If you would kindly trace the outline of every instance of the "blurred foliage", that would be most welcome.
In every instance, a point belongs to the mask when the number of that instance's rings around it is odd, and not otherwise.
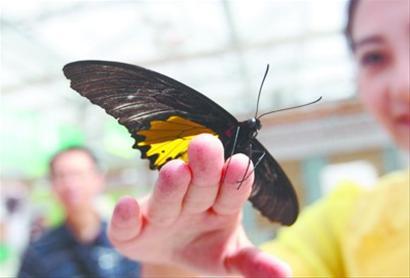
[[[105,151],[112,155],[125,159],[130,159],[135,157],[136,153],[132,149],[132,145],[134,144],[134,140],[129,133],[125,127],[121,125],[115,120],[107,117],[107,121],[105,122],[104,129],[103,147]]]
[[[56,127],[54,125],[44,121],[44,117],[37,113],[28,111],[13,111],[15,112],[5,110],[2,114],[6,114],[11,117],[5,121],[6,129],[2,129],[0,133],[0,147],[1,167],[3,172],[7,172],[8,175],[19,177],[23,176],[30,177],[38,177],[42,176],[47,172],[48,162],[49,158],[58,150],[67,146],[83,144],[85,140],[83,132],[80,129],[73,125],[63,123]],[[6,128],[14,125],[15,128]]]

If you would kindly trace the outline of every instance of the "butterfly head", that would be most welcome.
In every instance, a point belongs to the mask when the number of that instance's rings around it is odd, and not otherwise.
[[[254,117],[246,121],[246,125],[249,131],[250,131],[249,134],[251,138],[255,138],[257,136],[258,132],[261,128],[262,127],[261,123],[259,119]]]

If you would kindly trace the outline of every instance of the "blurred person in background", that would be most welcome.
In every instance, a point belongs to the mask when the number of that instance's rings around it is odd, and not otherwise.
[[[248,197],[252,186],[252,176],[237,190],[237,181],[243,177],[247,167],[248,158],[242,154],[233,155],[228,169],[224,163],[222,143],[210,135],[200,135],[191,142],[189,149],[189,164],[179,160],[171,161],[161,169],[154,191],[148,198],[138,201],[130,197],[124,197],[118,202],[110,224],[109,237],[118,250],[130,257],[147,263],[169,265],[163,268],[171,275],[173,266],[187,272],[222,276],[239,274],[248,277],[270,277],[294,275],[308,277],[357,277],[368,276],[409,277],[409,170],[401,171],[382,177],[374,188],[366,191],[356,184],[345,184],[304,211],[294,226],[282,229],[277,239],[262,246],[264,253],[248,240],[241,223],[241,208]],[[349,4],[348,22],[346,32],[357,67],[358,88],[362,102],[404,151],[409,152],[410,136],[409,33],[410,29],[409,0],[351,0]],[[225,171],[225,178],[220,185],[221,174]],[[144,273],[151,269],[146,267]]]
[[[106,224],[101,218],[95,207],[95,198],[104,188],[104,177],[99,167],[95,156],[87,149],[83,147],[70,147],[59,152],[50,160],[50,175],[53,191],[61,203],[65,213],[65,220],[62,225],[46,232],[38,239],[29,245],[22,259],[18,277],[132,277],[138,277],[140,270],[138,263],[128,260],[113,249],[106,235]]]

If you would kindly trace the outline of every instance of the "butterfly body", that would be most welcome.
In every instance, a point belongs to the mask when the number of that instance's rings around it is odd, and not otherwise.
[[[239,123],[240,131],[238,132],[242,132],[243,135],[240,137],[242,138],[254,139],[255,139],[258,133],[258,132],[262,127],[260,120],[256,118],[251,118],[251,119]]]
[[[240,152],[249,155],[249,148],[250,146],[249,141],[255,139],[256,139],[257,134],[261,127],[260,121],[255,118],[251,118],[251,119],[244,121],[236,123],[222,133],[220,139],[224,145],[225,151],[225,159],[227,159],[231,154]]]
[[[105,61],[80,61],[67,64],[63,70],[67,78],[71,80],[71,87],[92,102],[104,108],[106,112],[116,118],[118,122],[126,127],[135,141],[134,148],[141,150],[141,157],[150,160],[150,169],[160,169],[167,161],[177,158],[187,160],[187,148],[192,138],[201,133],[209,133],[220,139],[225,149],[225,159],[233,153],[246,153],[255,164],[259,163],[255,169],[255,181],[251,195],[249,199],[260,212],[271,220],[287,225],[291,224],[296,220],[298,212],[298,202],[292,185],[280,166],[256,138],[261,126],[261,121],[257,117],[241,122],[220,106],[202,94],[187,86],[162,74],[140,67],[128,64]]]

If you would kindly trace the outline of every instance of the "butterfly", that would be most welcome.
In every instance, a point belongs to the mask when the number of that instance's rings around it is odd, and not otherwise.
[[[249,200],[260,213],[272,221],[279,222],[284,225],[290,225],[294,223],[299,211],[298,201],[293,187],[289,179],[281,167],[260,142],[255,138],[262,125],[257,117],[241,122],[223,108],[199,92],[165,75],[134,65],[108,61],[94,61],[90,60],[73,62],[64,66],[63,71],[65,75],[71,82],[71,88],[105,110],[109,114],[116,118],[120,124],[124,125],[135,140],[134,148],[141,150],[141,157],[149,160],[151,169],[159,169],[168,161],[177,158],[187,161],[187,149],[192,138],[201,133],[209,133],[220,139],[224,146],[226,160],[232,153],[243,153],[248,155],[254,164],[255,178],[251,194]]]

